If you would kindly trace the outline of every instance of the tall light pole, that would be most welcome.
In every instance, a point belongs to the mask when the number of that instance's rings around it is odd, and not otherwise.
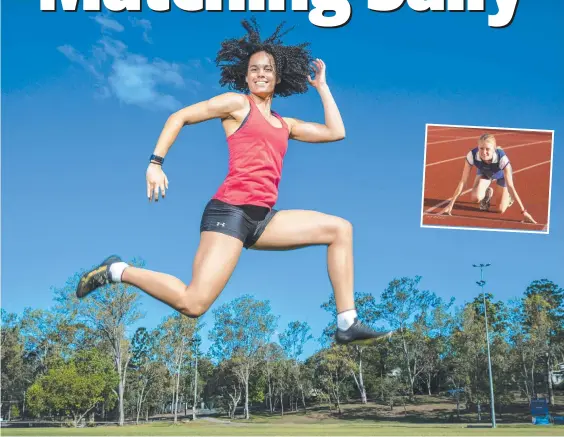
[[[491,415],[492,419],[492,428],[496,428],[495,408],[494,397],[493,383],[491,363],[489,333],[487,313],[487,308],[484,290],[484,286],[487,282],[483,280],[483,269],[491,265],[490,264],[480,264],[479,265],[473,264],[473,267],[477,267],[480,268],[480,281],[475,282],[481,287],[483,298],[486,333],[489,372],[490,392]]]
[[[201,340],[199,337],[197,337],[191,341],[194,348],[195,360],[194,384],[194,395],[192,413],[192,420],[196,420],[197,389],[198,375],[198,358],[199,348]]]

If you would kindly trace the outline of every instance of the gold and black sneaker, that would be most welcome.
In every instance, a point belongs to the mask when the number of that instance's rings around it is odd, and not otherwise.
[[[390,338],[392,334],[392,331],[376,331],[363,324],[356,317],[354,322],[346,331],[338,328],[335,335],[336,341],[339,344],[371,345],[375,344],[380,341]]]
[[[91,270],[83,274],[78,284],[76,291],[76,296],[79,298],[83,298],[98,288],[108,284],[112,282],[109,269],[111,264],[122,261],[120,257],[116,255],[112,255],[104,260],[102,263]]]

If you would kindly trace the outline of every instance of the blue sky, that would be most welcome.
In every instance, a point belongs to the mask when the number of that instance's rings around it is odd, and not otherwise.
[[[257,18],[268,35],[282,18],[297,28],[285,38],[289,42],[311,41],[313,54],[326,62],[329,84],[343,116],[349,136],[342,142],[326,144],[291,143],[285,162],[278,207],[314,209],[348,218],[355,227],[356,291],[379,295],[394,277],[422,275],[421,286],[460,304],[476,296],[478,274],[472,263],[493,263],[486,275],[490,292],[503,301],[521,294],[533,279],[548,278],[564,286],[561,264],[563,198],[562,139],[564,96],[563,30],[559,19],[564,11],[561,1],[553,0],[536,9],[532,2],[520,2],[514,22],[506,29],[489,29],[486,14],[496,12],[495,3],[488,0],[486,13],[415,13],[406,6],[390,14],[370,12],[364,5],[353,4],[353,18],[344,28],[324,29],[313,26],[305,13],[258,13]],[[170,184],[166,201],[150,205],[145,198],[145,169],[156,140],[170,112],[220,93],[217,70],[212,62],[223,38],[242,35],[241,19],[250,17],[250,13],[184,13],[175,8],[169,13],[71,13],[41,13],[38,2],[8,2],[2,9],[2,307],[20,313],[25,307],[47,308],[53,304],[51,287],[61,287],[73,273],[117,252],[127,259],[142,257],[150,269],[168,272],[188,282],[196,249],[202,209],[220,184],[227,171],[227,150],[219,120],[185,128],[167,157],[165,168]],[[420,228],[425,123],[476,125],[555,130],[550,235]],[[319,307],[330,295],[324,247],[279,253],[245,252],[238,267],[216,306],[247,292],[270,301],[282,331],[291,320],[307,321],[318,338],[330,316]],[[314,89],[307,94],[275,101],[274,108],[282,115],[323,122],[322,106]],[[143,294],[144,325],[152,327],[172,311],[163,304]],[[203,317],[211,328],[211,311]],[[306,355],[318,347],[311,342]]]

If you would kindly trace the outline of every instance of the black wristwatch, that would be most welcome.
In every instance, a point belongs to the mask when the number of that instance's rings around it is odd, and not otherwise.
[[[164,163],[164,158],[156,155],[152,154],[150,158],[150,162],[152,162],[161,165]]]

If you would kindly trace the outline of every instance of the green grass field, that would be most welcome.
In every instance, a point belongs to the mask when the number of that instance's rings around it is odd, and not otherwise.
[[[44,428],[2,428],[2,436],[34,435],[47,436],[131,436],[135,435],[142,436],[252,436],[397,436],[551,436],[564,435],[564,426],[534,426],[525,424],[513,425],[499,425],[496,429],[486,428],[470,428],[465,424],[409,424],[397,422],[381,422],[357,420],[344,422],[333,419],[329,419],[314,423],[294,423],[289,420],[240,420],[230,423],[221,424],[202,419],[195,422],[181,423],[157,423],[137,425],[88,427],[84,428],[62,428],[58,427]]]
[[[172,423],[170,416],[160,417],[161,421],[120,427],[112,425],[99,425],[95,427],[76,428],[62,427],[23,427],[17,428],[3,427],[0,433],[4,436],[31,435],[46,436],[190,436],[382,436],[564,436],[564,425],[534,426],[530,423],[530,416],[525,405],[511,411],[504,411],[496,429],[489,428],[488,418],[484,415],[481,424],[477,424],[476,414],[461,414],[462,423],[454,423],[454,413],[452,400],[438,397],[421,397],[420,401],[416,404],[395,408],[391,411],[388,407],[372,404],[367,405],[351,404],[342,405],[342,414],[338,415],[324,406],[312,407],[307,411],[285,412],[284,416],[262,412],[253,413],[250,420],[239,418],[232,420],[224,417],[212,418],[203,418],[193,421],[180,417],[177,424]]]

